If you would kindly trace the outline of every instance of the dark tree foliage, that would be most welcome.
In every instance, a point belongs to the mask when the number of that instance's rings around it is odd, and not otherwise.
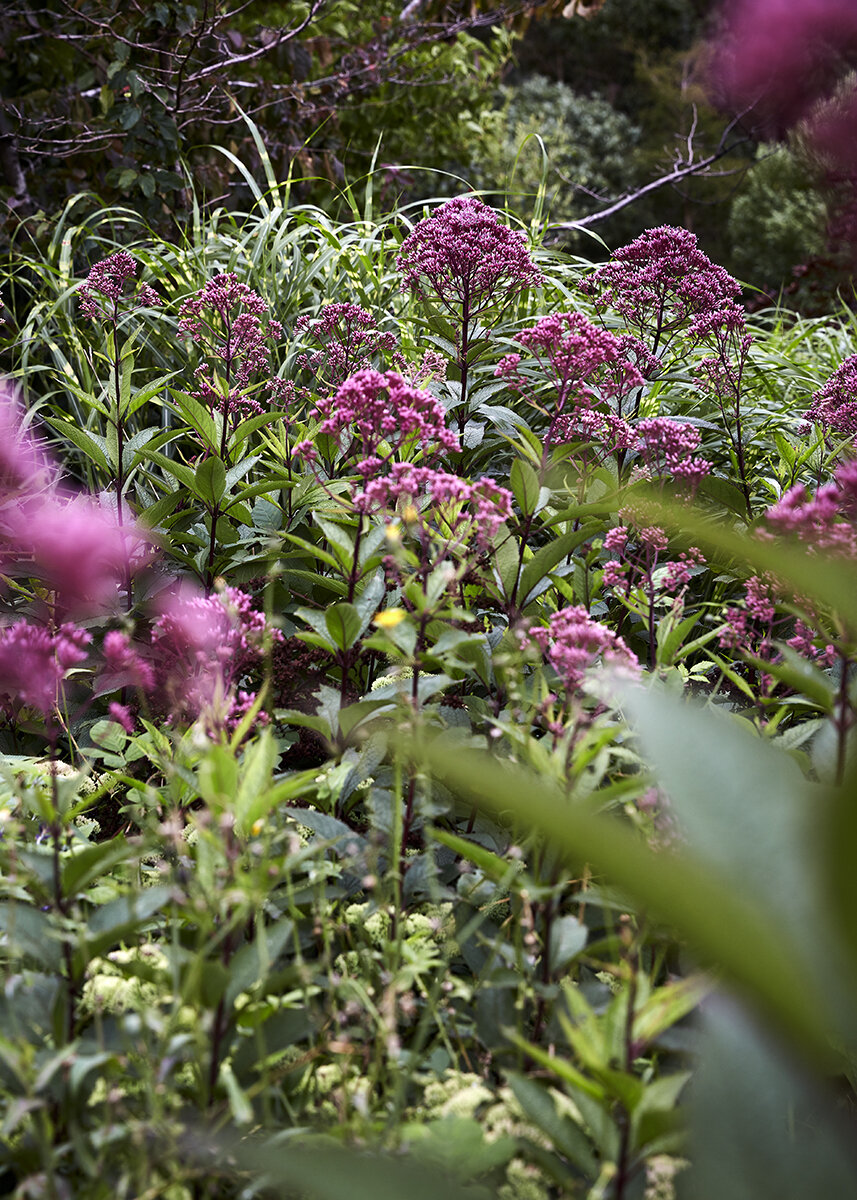
[[[128,198],[152,218],[183,205],[187,160],[212,197],[228,187],[224,158],[206,148],[215,143],[252,160],[252,144],[243,113],[258,123],[274,163],[287,168],[321,129],[324,152],[308,165],[341,182],[342,141],[335,136],[344,115],[372,100],[371,120],[363,121],[366,137],[375,142],[385,106],[399,101],[403,92],[413,92],[415,109],[424,90],[451,82],[449,46],[555,6],[528,0],[310,0],[276,3],[260,0],[13,0],[0,13],[0,182],[13,209],[54,208],[64,195],[91,188],[107,201]]]

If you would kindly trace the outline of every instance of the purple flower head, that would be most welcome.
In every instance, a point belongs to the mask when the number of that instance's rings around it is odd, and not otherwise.
[[[152,648],[157,690],[169,708],[174,721],[193,721],[201,717],[209,730],[224,729],[235,698],[235,688],[247,670],[258,663],[267,637],[279,637],[278,631],[268,630],[264,615],[255,610],[251,596],[235,588],[227,588],[222,592],[207,597],[188,589],[171,595],[162,602],[161,615],[154,625]]]
[[[857,353],[846,359],[831,375],[820,390],[813,395],[813,403],[804,416],[807,421],[820,425],[825,433],[853,439],[857,434]]]
[[[209,360],[197,369],[198,397],[211,408],[234,418],[252,416],[262,411],[261,404],[245,393],[253,376],[267,371],[269,364],[268,338],[280,338],[283,332],[281,324],[272,318],[263,323],[269,308],[262,298],[232,273],[219,275],[208,281],[198,293],[183,303],[180,312],[179,329],[192,337]],[[218,386],[217,374],[223,375],[225,389]]]
[[[459,545],[474,538],[483,549],[489,545],[502,524],[512,516],[512,494],[489,477],[483,477],[473,484],[456,475],[406,463],[395,463],[388,475],[369,480],[362,491],[354,497],[355,508],[364,513],[384,509],[392,512],[400,503],[415,510],[422,535],[429,534],[432,523],[441,517],[449,540]],[[415,507],[425,500],[423,511]]]
[[[126,284],[136,278],[138,263],[128,251],[120,251],[97,263],[91,268],[86,281],[80,288],[78,293],[83,315],[93,321],[114,321],[118,314],[121,303],[126,300],[131,307],[159,307],[162,302],[157,293],[148,285],[144,284],[126,289]]]
[[[557,442],[569,442],[582,441],[600,449],[601,453],[597,457],[603,461],[606,457],[633,448],[637,443],[637,436],[633,428],[628,422],[612,413],[605,413],[598,410],[581,408],[570,414],[556,418],[552,426],[552,441]]]
[[[599,659],[604,663],[620,669],[635,678],[639,675],[640,667],[638,658],[627,646],[624,640],[606,626],[592,619],[583,606],[572,606],[552,614],[547,629],[536,628],[531,631],[532,636],[541,647],[552,667],[562,679],[567,692],[575,693],[582,687],[588,669]]]
[[[841,520],[842,509],[848,507],[849,497],[843,495],[838,481],[818,487],[813,497],[802,484],[789,489],[765,514],[766,525],[773,532],[797,538],[813,550],[832,551],[848,557],[857,557],[857,532],[851,522]],[[844,473],[841,478],[847,484],[850,480],[850,473]]]
[[[99,677],[99,690],[103,692],[131,686],[150,693],[155,688],[155,675],[152,665],[121,631],[113,630],[105,635],[102,648],[104,665]]]
[[[446,413],[441,403],[428,392],[412,387],[397,373],[365,369],[355,373],[340,386],[334,396],[319,402],[318,409],[323,420],[319,431],[341,441],[345,434],[348,440],[344,448],[347,457],[360,458],[356,469],[367,477],[397,453],[406,455],[420,449],[424,454],[458,451],[458,438],[446,426]],[[380,457],[381,443],[387,443]]]
[[[700,434],[694,426],[662,417],[641,420],[636,426],[640,455],[647,471],[653,476],[661,478],[670,477],[683,481],[692,488],[697,488],[701,480],[710,473],[710,463],[694,453],[699,448]]]
[[[556,414],[563,412],[567,401],[586,409],[599,401],[623,396],[627,391],[642,384],[643,379],[635,365],[623,357],[620,342],[612,333],[594,326],[581,313],[557,313],[541,319],[537,324],[516,334],[515,340],[525,347],[535,359],[542,375],[547,379],[556,395],[554,410]],[[494,374],[505,379],[519,392],[532,400],[532,381],[521,372],[521,355],[514,353],[503,357]]]
[[[656,344],[706,315],[731,313],[740,285],[724,269],[714,264],[698,247],[696,236],[686,230],[668,226],[660,226],[646,231],[628,245],[616,251],[609,262],[597,268],[583,289],[593,295],[599,312],[611,307],[623,316],[632,330],[641,337],[648,332]]]
[[[543,277],[531,259],[525,237],[502,223],[493,209],[474,196],[461,196],[446,202],[429,217],[420,221],[403,243],[397,259],[397,266],[403,276],[403,287],[414,291],[422,300],[436,299],[448,310],[457,314],[466,307],[469,319],[492,307],[505,308],[522,290],[540,286]]]
[[[91,640],[91,635],[71,624],[64,624],[53,634],[43,627],[22,621],[0,628],[0,704],[7,712],[14,713],[22,706],[35,709],[49,719],[58,707],[61,684],[68,672],[86,658],[86,647]]]
[[[315,376],[317,391],[327,388],[336,388],[357,370],[369,368],[380,355],[394,353],[397,340],[394,333],[378,331],[373,315],[358,305],[351,303],[331,303],[324,306],[316,318],[301,316],[295,324],[296,332],[305,332],[317,348],[310,352],[298,355],[297,364]]]

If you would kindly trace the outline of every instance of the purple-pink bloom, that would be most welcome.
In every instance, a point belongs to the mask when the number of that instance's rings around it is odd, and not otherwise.
[[[583,286],[583,290],[592,295],[599,312],[611,307],[623,316],[638,337],[648,334],[655,349],[676,333],[707,317],[713,322],[733,311],[735,298],[741,289],[739,283],[699,249],[696,236],[686,230],[669,226],[660,226],[646,231],[626,246],[616,251],[610,261],[597,268]]]
[[[606,626],[594,620],[582,605],[562,609],[552,615],[547,628],[533,628],[530,634],[541,647],[551,665],[561,678],[567,691],[571,693],[578,691],[583,685],[587,670],[598,660],[607,665],[617,667],[634,678],[640,674],[640,665],[636,655],[628,648],[624,640]]]
[[[213,410],[222,412],[224,419],[248,417],[263,412],[261,404],[246,391],[253,376],[269,369],[268,338],[281,338],[283,331],[281,323],[270,318],[264,326],[262,322],[268,313],[268,306],[261,296],[231,273],[223,273],[211,279],[193,296],[183,302],[180,312],[179,329],[191,336],[210,360],[200,365],[195,373],[199,388],[198,397]],[[225,387],[220,387],[216,377],[222,371]]]
[[[355,373],[340,386],[334,396],[319,401],[318,410],[323,419],[319,432],[340,440],[345,433],[347,440],[343,446],[346,457],[356,459],[358,472],[368,477],[395,454],[454,452],[460,449],[458,437],[446,427],[446,412],[440,401],[428,392],[412,387],[397,372],[382,373],[373,369],[364,369]]]
[[[91,320],[115,321],[122,301],[127,298],[132,307],[159,307],[162,302],[159,296],[150,286],[145,284],[133,288],[126,295],[126,283],[135,279],[138,263],[128,251],[120,251],[93,265],[85,283],[80,287],[78,294],[83,315]]]
[[[830,376],[819,391],[813,395],[813,403],[804,416],[807,421],[820,425],[826,434],[833,434],[852,439],[857,435],[857,353],[847,358]]]
[[[355,371],[372,367],[374,359],[383,354],[392,354],[397,344],[395,333],[378,331],[373,315],[355,303],[334,302],[324,306],[315,318],[300,316],[295,325],[295,332],[305,332],[318,348],[298,356],[297,364],[317,377],[316,389],[337,387]]]
[[[91,634],[71,624],[65,624],[53,633],[42,627],[20,621],[0,629],[0,703],[9,712],[16,713],[21,706],[34,708],[47,719],[53,714],[59,703],[60,687],[69,670],[86,659],[86,648],[91,640]]]
[[[857,6],[850,0],[733,0],[726,5],[724,28],[711,69],[712,81],[722,97],[737,109],[753,108],[754,116],[763,118],[771,131],[778,135],[810,114],[819,99],[832,95],[839,78],[857,61]]]
[[[594,325],[581,313],[564,312],[544,317],[534,326],[516,334],[514,339],[530,352],[556,397],[553,407],[554,415],[562,413],[568,401],[580,407],[589,408],[600,400],[619,399],[632,389],[643,384],[643,379],[636,367],[624,357],[619,339],[610,332]],[[502,358],[494,375],[506,379],[519,393],[535,401],[540,380],[521,371],[521,354],[513,353]]]
[[[155,675],[151,663],[144,658],[140,649],[132,644],[127,635],[117,630],[112,630],[105,635],[102,647],[104,665],[99,676],[99,691],[103,692],[131,686],[150,692],[155,688]]]
[[[410,504],[420,504],[424,497],[427,501],[426,512],[419,515],[423,525],[435,515],[435,510],[441,514],[456,540],[475,538],[480,546],[488,547],[500,527],[512,514],[512,493],[485,475],[473,484],[457,475],[407,463],[395,463],[388,475],[370,479],[354,499],[355,508],[361,512],[370,512],[385,508],[392,511],[403,500]]]
[[[651,476],[662,478],[670,476],[683,481],[692,487],[697,487],[701,481],[710,471],[710,463],[694,453],[700,445],[700,433],[694,426],[664,417],[643,419],[635,427],[638,438],[640,457]]]
[[[465,321],[492,307],[505,308],[522,290],[540,286],[543,277],[531,258],[525,237],[502,223],[493,209],[475,196],[458,196],[440,206],[431,216],[420,221],[402,244],[397,260],[405,288],[412,290],[423,300],[436,299],[449,311],[459,316],[464,309]]]

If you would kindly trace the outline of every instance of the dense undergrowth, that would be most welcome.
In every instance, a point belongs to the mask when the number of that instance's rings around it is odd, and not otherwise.
[[[504,1199],[849,1195],[856,1191],[853,1151],[855,932],[853,767],[857,478],[854,320],[847,311],[810,323],[777,311],[744,317],[735,282],[678,229],[651,230],[599,268],[551,252],[475,198],[343,224],[299,206],[272,179],[250,216],[196,213],[183,239],[156,240],[125,210],[77,226],[69,204],[45,253],[20,251],[6,284],[9,313],[2,437],[3,624],[0,636],[2,723],[0,1190],[15,1197],[500,1196]]]

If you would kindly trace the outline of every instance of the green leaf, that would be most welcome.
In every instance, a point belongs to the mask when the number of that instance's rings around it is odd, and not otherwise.
[[[196,493],[211,511],[218,506],[226,489],[226,471],[224,463],[218,456],[210,456],[201,461],[196,468],[195,477]]]
[[[680,854],[658,854],[645,847],[636,835],[608,816],[598,816],[554,789],[547,780],[483,753],[436,751],[422,747],[420,757],[425,756],[437,778],[489,812],[510,815],[547,835],[554,850],[578,870],[587,861],[652,914],[687,938],[697,956],[717,965],[724,978],[772,1023],[826,1063],[835,1056],[830,1039],[832,1016],[828,992],[804,961],[782,913],[790,910],[794,900],[772,913],[735,883],[733,870],[725,874],[689,848]],[[706,733],[712,756],[728,767],[733,758],[731,748],[718,747],[706,722]],[[684,743],[690,760],[698,746],[697,734],[690,740],[685,732],[665,731],[672,743]],[[751,810],[752,783],[736,792],[736,800]],[[768,868],[773,858],[763,836],[758,848]],[[694,762],[695,780],[703,774],[698,759]],[[717,806],[723,795],[723,785],[718,783]],[[732,775],[726,790],[733,790],[736,775]]]
[[[522,571],[517,593],[519,607],[526,608],[536,588],[564,558],[569,557],[577,547],[596,535],[602,529],[599,524],[591,523],[578,530],[571,530],[559,536],[537,551]]]
[[[264,728],[259,736],[252,742],[245,752],[239,768],[238,787],[234,795],[233,810],[236,826],[236,832],[241,836],[245,836],[250,832],[253,822],[259,818],[248,819],[251,812],[255,811],[257,799],[268,792],[273,769],[279,757],[279,751],[270,729]]]
[[[811,1197],[853,1200],[857,1195],[853,1132],[832,1100],[798,1069],[792,1056],[779,1053],[765,1032],[754,1026],[738,1008],[722,1001],[706,1005],[700,1068],[694,1080],[690,1105],[691,1135],[688,1155],[691,1165],[681,1187],[682,1194],[698,1200],[759,1200],[773,1196],[780,1200],[806,1200]]]
[[[526,1115],[551,1141],[555,1149],[565,1156],[588,1177],[595,1179],[599,1170],[598,1163],[591,1144],[581,1128],[566,1115],[558,1112],[554,1098],[544,1086],[517,1072],[508,1071],[505,1075],[514,1095]]]
[[[100,955],[149,923],[153,916],[169,903],[173,895],[173,889],[166,885],[155,885],[140,893],[120,897],[97,909],[89,919],[86,941],[87,949],[90,958]]]
[[[84,429],[78,425],[63,419],[47,417],[45,421],[79,449],[106,475],[112,474],[107,441],[102,435]]]
[[[585,947],[588,939],[588,930],[585,924],[573,915],[563,915],[552,920],[550,931],[550,953],[549,960],[552,973],[556,974],[563,971]]]
[[[59,969],[61,958],[61,945],[52,915],[24,902],[0,901],[0,930],[3,934],[4,960],[16,955],[30,958],[47,968],[54,970]]]
[[[105,874],[115,866],[134,855],[135,849],[123,839],[116,838],[103,843],[88,845],[65,859],[62,866],[61,879],[63,894],[69,899],[83,891],[96,879]]]
[[[325,611],[325,625],[333,643],[340,651],[347,651],[354,645],[363,631],[364,623],[359,613],[352,603],[340,602]]]
[[[524,516],[529,516],[535,513],[539,501],[541,488],[538,475],[531,465],[518,457],[512,464],[510,475],[510,484],[516,500]]]

